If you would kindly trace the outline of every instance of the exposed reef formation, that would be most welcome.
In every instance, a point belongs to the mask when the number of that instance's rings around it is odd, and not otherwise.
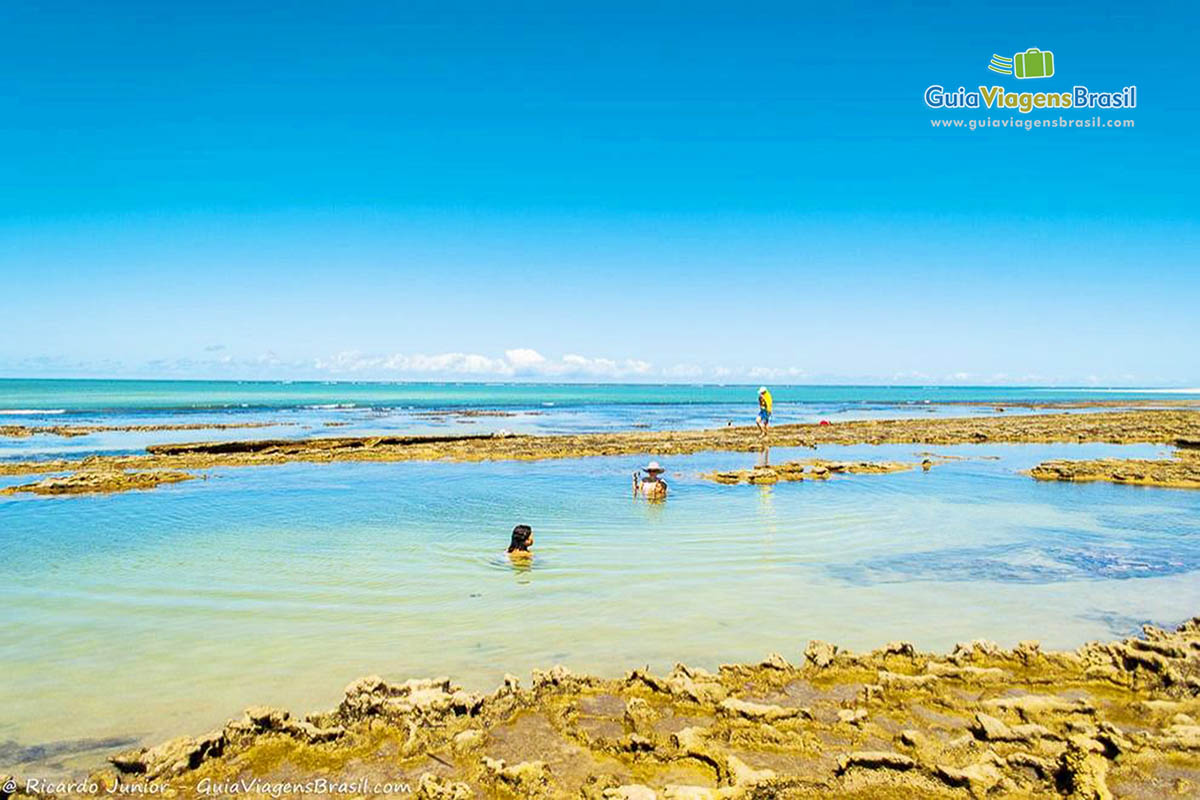
[[[1200,400],[1193,397],[1171,397],[1166,394],[1154,399],[1112,399],[1106,400],[1093,398],[1081,400],[1021,401],[1005,403],[997,403],[993,401],[965,401],[939,400],[937,405],[958,406],[993,407],[995,411],[1002,412],[1008,409],[1018,408],[1023,409],[1056,409],[1071,410],[1089,408],[1189,408],[1200,407]]]
[[[1118,459],[1072,460],[1058,460],[1043,462],[1029,471],[1030,475],[1038,480],[1080,482],[1090,482],[1101,481],[1121,484],[1167,488],[1200,489],[1200,451],[1189,449],[1179,449],[1176,458],[1167,460]]]
[[[882,474],[912,470],[917,464],[901,462],[833,461],[818,459],[785,462],[777,465],[757,466],[752,469],[703,473],[702,477],[723,484],[769,484],[810,480],[825,480],[837,474]],[[925,470],[933,463],[928,458],[919,465]]]
[[[242,423],[197,423],[175,424],[123,425],[51,425],[41,426],[7,425],[0,426],[0,437],[17,438],[26,438],[36,435],[53,435],[65,437],[76,437],[105,432],[154,432],[163,431],[244,429],[274,427],[295,427],[298,423],[291,422],[244,422]]]
[[[442,409],[414,412],[413,416],[428,418],[451,417],[461,418],[484,417],[499,417],[504,418],[522,416],[531,416],[540,415],[544,412],[533,410],[524,410],[512,411],[496,409],[477,409],[463,408],[461,409]]]
[[[199,476],[188,472],[158,469],[142,471],[131,471],[107,468],[91,468],[77,471],[64,476],[51,476],[32,483],[13,486],[0,489],[0,494],[14,494],[24,492],[45,495],[92,494],[154,489],[163,484],[192,480]]]
[[[1009,416],[853,421],[822,425],[802,424],[776,426],[765,439],[752,426],[686,431],[636,431],[544,436],[503,434],[477,435],[337,437],[210,442],[152,445],[145,454],[92,456],[82,460],[0,461],[0,475],[70,472],[91,467],[143,471],[153,469],[186,470],[298,462],[448,460],[459,461],[551,459],[652,453],[661,456],[711,451],[754,452],[765,445],[777,447],[866,444],[955,444],[1025,442],[1083,442],[1172,444],[1179,440],[1200,440],[1200,410],[1144,410]]]
[[[960,644],[947,656],[927,654],[900,640],[863,655],[814,641],[791,662],[777,653],[756,665],[724,665],[716,673],[680,665],[664,676],[637,668],[618,680],[577,675],[562,667],[535,672],[529,689],[511,676],[490,695],[464,691],[445,678],[391,683],[375,676],[353,682],[338,708],[297,721],[286,711],[258,706],[213,732],[113,756],[112,767],[92,776],[103,787],[155,783],[184,797],[237,782],[266,788],[314,779],[350,785],[406,784],[420,798],[582,798],[596,800],[671,798],[916,798],[1061,797],[1090,800],[1195,796],[1200,790],[1200,621],[1197,617],[1173,632],[1147,625],[1141,638],[1086,645],[1073,652],[1043,652],[1035,641],[1008,650],[983,640]]]

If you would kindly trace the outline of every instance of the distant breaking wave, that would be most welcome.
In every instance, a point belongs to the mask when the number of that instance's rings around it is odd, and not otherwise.
[[[1200,394],[1200,387],[1195,388],[1099,388],[1085,390],[1100,394],[1104,393],[1127,394]],[[1076,392],[1081,390],[1070,388],[1044,387],[1036,390],[1048,392]]]

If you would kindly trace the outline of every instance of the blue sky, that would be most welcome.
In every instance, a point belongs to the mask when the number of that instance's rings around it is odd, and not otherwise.
[[[0,376],[737,380],[1198,385],[1200,118],[1193,58],[1200,12],[1189,4],[1072,3],[872,4],[629,4],[305,3],[14,3],[0,9]],[[1138,85],[1138,109],[1101,114],[1135,121],[1134,129],[933,130],[932,118],[1018,118],[1016,112],[931,111],[921,97],[931,83],[1063,91],[1078,83],[1103,91]],[[988,59],[1032,47],[1054,51],[1057,75],[1041,82],[1002,78],[986,71]]]

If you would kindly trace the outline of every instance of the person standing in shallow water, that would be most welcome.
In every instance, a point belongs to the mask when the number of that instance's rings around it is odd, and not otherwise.
[[[771,395],[767,388],[764,386],[759,388],[758,393],[759,412],[756,420],[756,424],[759,429],[761,436],[765,437],[768,432],[773,406],[773,400]]]
[[[640,475],[640,471],[633,474],[633,491],[635,498],[640,492],[647,500],[664,500],[667,494],[667,484],[661,477],[665,470],[655,461],[651,461],[643,470],[646,474],[644,480]]]
[[[531,559],[533,555],[531,550],[534,540],[532,529],[529,525],[520,524],[514,527],[507,553],[510,559],[523,561]]]

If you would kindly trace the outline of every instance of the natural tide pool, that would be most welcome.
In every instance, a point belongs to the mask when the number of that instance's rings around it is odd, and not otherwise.
[[[708,453],[668,459],[672,494],[662,506],[630,499],[630,474],[647,456],[534,462],[291,465],[215,470],[204,479],[140,493],[87,497],[5,497],[0,500],[0,765],[32,774],[86,769],[117,748],[212,728],[251,703],[278,704],[299,712],[335,706],[346,682],[371,672],[395,679],[446,673],[470,688],[492,689],[505,675],[561,662],[577,670],[613,675],[640,664],[666,671],[675,660],[712,668],[723,662],[758,659],[775,650],[796,661],[810,637],[864,650],[901,637],[927,649],[947,649],[960,640],[986,636],[1007,645],[1031,637],[1057,649],[1132,633],[1142,621],[1171,625],[1200,612],[1200,492],[1036,482],[1018,472],[1046,458],[1155,457],[1163,448],[1094,445],[896,446],[772,450],[772,462],[811,457],[916,460],[924,450],[966,458],[919,471],[760,487],[714,485],[698,479],[700,471],[753,466],[754,453]],[[537,538],[532,569],[515,569],[501,553],[516,522],[532,524]]]

